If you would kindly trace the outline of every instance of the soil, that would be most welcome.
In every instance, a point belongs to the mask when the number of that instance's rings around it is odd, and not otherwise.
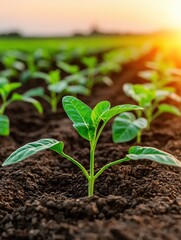
[[[181,240],[181,172],[179,168],[162,165],[147,160],[127,162],[113,167],[104,172],[97,180],[95,184],[95,197],[87,198],[87,181],[77,167],[51,151],[44,151],[16,165],[0,168],[0,239],[7,239],[18,240],[23,239],[86,240]],[[10,106],[7,112],[11,120],[11,134],[8,138],[0,137],[0,164],[4,161],[12,152],[25,143],[43,138],[53,138],[65,141],[65,152],[76,158],[88,169],[89,165],[89,147],[88,142],[80,138],[73,128],[71,123],[60,106],[57,114],[51,114],[49,107],[45,104],[45,115],[41,116],[29,105],[17,102]],[[114,85],[110,87],[98,85],[93,89],[93,96],[86,98],[81,98],[88,104],[93,107],[98,101],[108,99],[112,105],[132,102],[122,93],[122,83],[127,82],[139,82],[140,80],[137,76],[137,72],[144,69],[145,61],[152,58],[156,54],[154,50],[147,55],[135,61],[124,65],[121,74],[113,74]],[[151,130],[143,133],[142,145],[155,147],[168,152],[181,160],[181,135],[180,118],[169,115],[163,115],[154,122]],[[113,144],[111,136],[111,122],[105,129],[97,146],[95,166],[96,170],[108,162],[121,158],[126,154],[130,146],[135,145],[135,141],[122,144]]]

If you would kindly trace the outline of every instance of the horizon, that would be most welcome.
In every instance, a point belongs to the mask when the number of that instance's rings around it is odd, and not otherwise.
[[[84,0],[84,3],[80,0],[52,0],[51,2],[48,0],[27,0],[26,2],[22,0],[16,0],[13,4],[12,0],[2,0],[2,6],[0,10],[0,33],[18,32],[24,36],[66,36],[78,33],[88,34],[90,32],[95,28],[102,32],[115,33],[125,33],[140,34],[181,29],[181,18],[179,10],[181,7],[181,0],[161,0],[155,3],[151,0],[127,0],[127,2],[120,0],[98,0],[100,2]]]

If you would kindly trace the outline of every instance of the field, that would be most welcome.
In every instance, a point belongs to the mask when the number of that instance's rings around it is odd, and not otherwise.
[[[146,155],[138,154],[138,160],[130,157],[130,161],[113,165],[105,170],[95,181],[95,190],[91,191],[89,182],[79,168],[63,155],[60,149],[52,151],[51,147],[46,146],[43,151],[28,155],[30,146],[12,160],[16,164],[0,167],[0,239],[29,239],[116,240],[120,239],[129,240],[171,240],[179,240],[181,235],[181,172],[180,168],[181,152],[181,129],[180,125],[181,111],[181,86],[180,82],[181,74],[181,60],[179,51],[173,54],[172,49],[177,48],[170,39],[161,46],[162,37],[135,36],[115,37],[56,39],[0,39],[0,124],[0,161],[1,165],[15,150],[26,144],[43,139],[54,139],[64,142],[65,153],[78,161],[87,171],[91,178],[90,153],[92,126],[90,120],[86,123],[86,115],[85,105],[78,106],[78,101],[72,108],[73,102],[78,98],[93,109],[95,105],[101,101],[107,100],[114,106],[129,104],[126,108],[129,112],[135,104],[141,106],[143,110],[133,111],[136,119],[144,118],[147,126],[127,124],[121,136],[122,142],[113,142],[113,128],[114,118],[120,114],[120,110],[112,117],[105,127],[96,146],[94,168],[96,173],[104,166],[118,159],[123,159],[132,146],[148,147],[147,151],[159,149],[155,155],[150,152]],[[98,134],[105,119],[100,106],[96,120],[101,118],[97,130]],[[69,101],[63,108],[61,98],[70,95],[74,100]],[[89,136],[84,128],[90,125],[90,132]],[[131,136],[136,128],[136,136]],[[22,159],[27,155],[27,159],[18,163]],[[27,91],[34,89],[33,93]],[[80,115],[84,121],[80,121]],[[9,100],[8,105],[4,103]]]
[[[139,46],[143,44],[145,42],[150,42],[150,38],[148,38],[148,36],[116,36],[118,37],[112,36],[108,37],[102,36],[94,36],[90,37],[83,37],[61,38],[49,38],[45,39],[37,38],[23,38],[25,39],[18,38],[1,38],[0,41],[0,51],[1,51],[9,49],[16,49],[28,51],[33,51],[39,48],[42,48],[52,50],[56,50],[63,46],[66,46],[72,48],[76,47],[95,48],[113,47],[126,46],[132,46],[134,45]],[[152,38],[151,41],[153,41]]]

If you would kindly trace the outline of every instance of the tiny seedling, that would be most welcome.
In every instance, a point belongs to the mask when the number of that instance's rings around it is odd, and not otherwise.
[[[97,143],[102,132],[105,126],[109,120],[119,114],[127,111],[138,110],[143,109],[138,106],[126,104],[124,105],[119,105],[111,108],[109,101],[101,101],[92,109],[84,103],[78,99],[74,97],[70,96],[65,96],[62,101],[63,101],[63,106],[65,111],[72,122],[74,127],[77,131],[81,137],[88,141],[90,145],[90,167],[88,172],[81,163],[65,153],[63,152],[64,147],[64,143],[62,141],[58,141],[54,139],[42,139],[38,141],[26,144],[18,149],[7,158],[3,164],[3,166],[14,164],[23,160],[28,157],[29,157],[42,150],[49,149],[56,152],[65,158],[73,163],[82,171],[86,178],[88,182],[88,196],[91,197],[94,193],[94,189],[95,181],[105,170],[114,165],[131,160],[148,159],[160,163],[181,167],[181,162],[171,155],[163,151],[154,148],[148,147],[133,146],[129,149],[128,153],[124,158],[113,161],[107,164],[95,173],[95,154]]]
[[[94,82],[94,78],[96,70],[96,66],[98,62],[97,58],[93,56],[91,57],[84,57],[82,58],[82,62],[87,68],[88,77],[86,86],[91,90],[94,84],[95,84]]]
[[[60,73],[60,71],[59,70],[56,70],[49,72],[49,74],[45,74],[44,80],[47,82],[48,86],[47,88],[49,92],[49,95],[48,95],[43,92],[42,93],[41,97],[45,99],[50,105],[52,110],[52,112],[56,112],[58,104],[62,98],[64,94],[70,94],[76,96],[77,94],[88,95],[89,93],[89,89],[88,89],[79,83],[79,81],[77,81],[79,75],[76,74],[61,80]],[[80,80],[82,79],[81,77]]]
[[[57,67],[58,67],[62,70],[69,74],[75,74],[79,72],[79,67],[76,65],[71,65],[65,62],[61,61],[57,61]]]
[[[163,54],[159,53],[160,54],[157,54],[154,60],[146,62],[146,67],[149,69],[142,71],[141,70],[138,74],[141,78],[145,79],[145,80],[150,82],[150,86],[156,90],[163,89],[169,85],[175,83],[179,81],[180,83],[180,69],[177,69],[174,64],[173,62],[166,58],[165,57]]]
[[[0,136],[8,136],[10,132],[9,121],[9,120],[8,116],[4,115],[4,113],[7,107],[12,103],[16,101],[22,101],[30,103],[37,109],[39,113],[42,113],[43,111],[41,104],[35,99],[33,97],[34,95],[35,97],[38,89],[33,89],[24,93],[25,94],[13,93],[11,92],[13,91],[20,87],[22,85],[19,83],[9,83],[7,79],[5,78],[0,78],[0,96],[2,100],[2,104],[0,106]]]
[[[177,99],[177,97],[174,93],[174,96],[173,93],[172,89],[166,88],[163,90],[157,90],[150,88],[145,85],[139,84],[131,84],[127,83],[123,85],[123,90],[127,96],[131,97],[134,100],[138,103],[138,105],[144,109],[142,113],[142,111],[138,111],[138,117],[142,117],[143,112],[147,121],[147,128],[149,131],[151,123],[162,114],[165,113],[169,113],[177,116],[181,116],[181,112],[180,111],[177,107],[170,104],[163,103],[163,101],[169,98],[169,97],[173,97],[173,99]]]

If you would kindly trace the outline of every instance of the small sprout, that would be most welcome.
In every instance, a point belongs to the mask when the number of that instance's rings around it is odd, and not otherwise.
[[[66,94],[71,94],[75,96],[78,94],[87,95],[89,94],[89,89],[88,89],[82,85],[81,85],[76,76],[78,74],[75,74],[76,80],[72,77],[75,75],[71,75],[72,78],[68,77],[64,79],[61,80],[60,73],[60,71],[59,70],[55,70],[50,72],[48,73],[50,74],[46,74],[45,79],[48,85],[48,87],[49,95],[43,94],[42,96],[51,106],[52,112],[56,112],[57,110],[58,103],[61,101],[62,97]],[[81,77],[80,80],[82,79]]]
[[[79,71],[79,67],[76,65],[71,65],[67,63],[62,61],[59,61],[58,60],[57,65],[59,68],[67,73],[72,74],[78,73]]]
[[[9,83],[7,79],[3,78],[0,78],[0,96],[2,100],[2,104],[0,106],[0,136],[8,136],[10,132],[9,125],[9,119],[4,113],[7,107],[12,103],[16,101],[22,101],[30,103],[36,108],[39,113],[43,113],[43,109],[40,103],[35,99],[33,97],[37,96],[36,93],[37,93],[37,89],[33,89],[30,91],[26,92],[23,94],[15,93],[17,92],[11,93],[15,90],[21,86],[21,84],[19,83]]]
[[[21,147],[14,152],[7,158],[3,164],[3,166],[11,165],[21,161],[37,153],[42,150],[49,149],[56,152],[62,156],[76,165],[82,172],[86,178],[88,182],[88,195],[89,197],[93,196],[94,192],[94,187],[96,179],[107,169],[112,166],[131,160],[135,160],[146,159],[154,161],[159,163],[177,166],[181,167],[181,162],[171,155],[163,151],[156,149],[157,148],[135,146],[130,148],[128,152],[124,158],[113,161],[107,164],[95,173],[95,154],[97,143],[102,132],[104,128],[108,121],[117,115],[124,112],[136,110],[141,110],[140,106],[126,104],[124,105],[119,105],[111,108],[109,101],[101,101],[92,109],[84,103],[78,99],[74,97],[70,96],[65,96],[62,101],[64,109],[70,119],[73,123],[74,128],[76,129],[80,136],[88,141],[90,145],[90,167],[88,172],[81,163],[65,153],[64,152],[64,142],[53,139],[42,139],[25,145]]]
[[[158,53],[153,61],[150,61],[146,62],[146,67],[148,67],[148,69],[143,71],[140,71],[138,74],[140,77],[148,81],[149,81],[153,88],[157,90],[165,88],[169,84],[179,81],[180,81],[180,69],[178,69],[174,66],[173,62],[166,58],[165,57],[163,54],[159,53]]]
[[[150,126],[153,121],[163,113],[170,113],[177,116],[181,116],[181,114],[180,110],[176,107],[170,104],[166,104],[161,102],[168,98],[173,96],[173,89],[165,88],[162,90],[157,90],[150,88],[145,85],[137,84],[131,84],[127,83],[123,85],[123,90],[127,96],[131,97],[134,100],[138,103],[138,105],[144,109],[143,112],[139,111],[138,113],[138,117],[142,117],[143,113],[147,121],[147,129],[150,129]]]
[[[96,71],[96,66],[98,62],[96,57],[83,57],[82,59],[82,63],[87,67],[88,77],[86,86],[87,86],[90,91],[95,83],[94,78]]]

